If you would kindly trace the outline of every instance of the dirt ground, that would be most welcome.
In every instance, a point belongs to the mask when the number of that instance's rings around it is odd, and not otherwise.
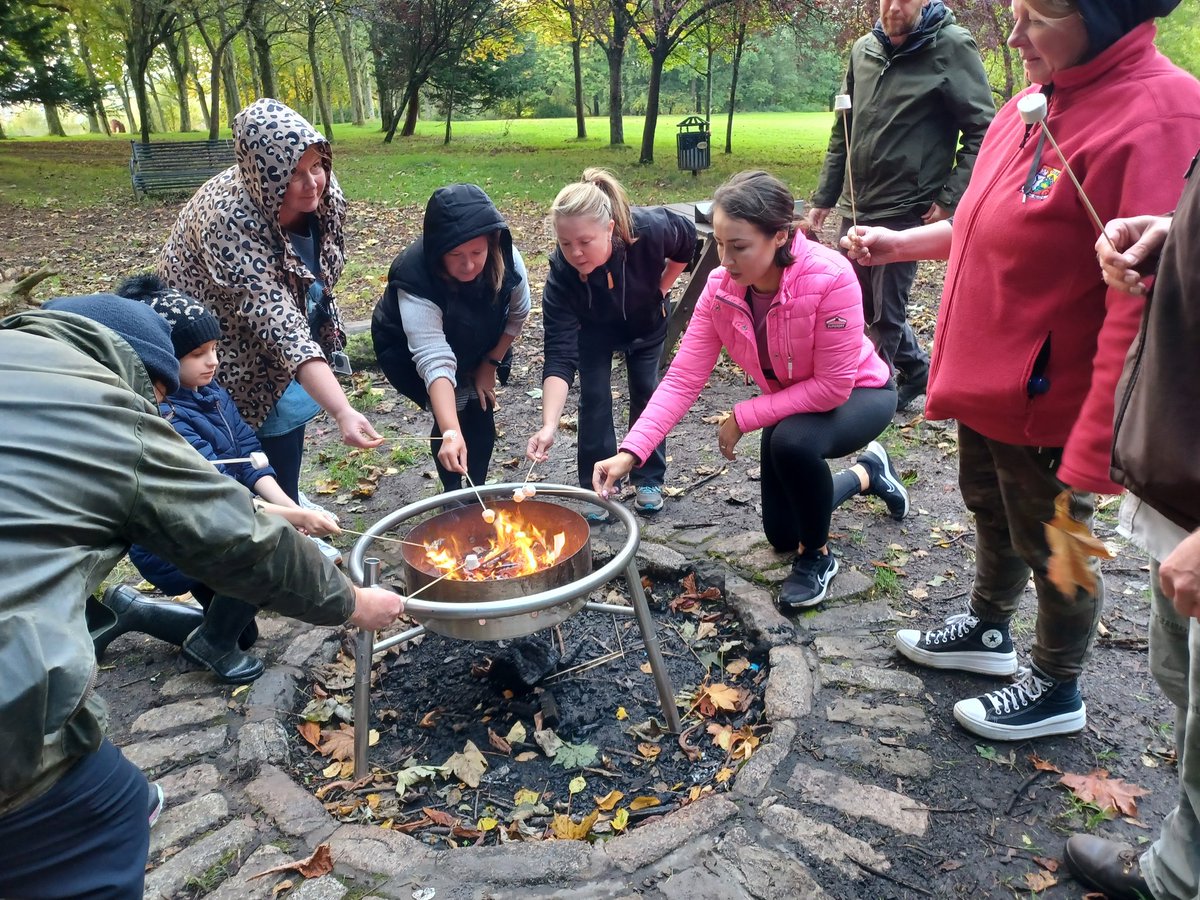
[[[954,701],[989,689],[993,683],[968,675],[922,673],[933,732],[923,748],[936,758],[933,778],[901,788],[934,808],[935,826],[920,845],[904,845],[917,857],[943,859],[936,893],[947,895],[1029,896],[1029,889],[1014,881],[1016,859],[1059,857],[1064,836],[1083,828],[1144,844],[1177,799],[1170,708],[1151,679],[1147,663],[1148,573],[1140,556],[1122,546],[1114,534],[1118,501],[1103,502],[1097,531],[1122,552],[1105,567],[1108,602],[1099,639],[1083,683],[1090,724],[1082,735],[1011,745],[973,739],[954,725],[949,712]],[[900,415],[883,439],[910,485],[914,511],[903,524],[893,523],[875,500],[856,499],[833,515],[834,547],[847,563],[876,574],[876,586],[899,616],[922,629],[963,608],[973,569],[973,531],[955,486],[956,444],[952,427]],[[311,425],[305,485],[311,496],[338,512],[344,524],[358,530],[387,512],[438,489],[425,440],[429,418],[395,395],[375,371],[356,382],[355,401],[390,438],[382,453],[366,459],[343,449],[327,421]],[[62,273],[52,290],[61,294],[105,289],[122,275],[151,266],[178,204],[117,202],[110,208],[77,213],[16,208],[0,203],[6,227],[0,235],[0,268],[50,263]],[[739,372],[719,366],[695,408],[669,438],[668,488],[679,489],[710,479],[670,500],[657,518],[677,528],[707,524],[731,534],[759,530],[756,443],[744,438],[737,462],[727,465],[716,452],[715,427],[701,421],[748,395]],[[538,293],[545,270],[544,256],[530,252],[535,312],[517,347],[513,377],[500,394],[499,437],[492,462],[493,480],[522,480],[525,441],[538,425],[541,338]],[[347,243],[351,264],[338,291],[352,319],[366,316],[392,256],[414,232],[421,211],[355,205]],[[1067,772],[1086,773],[1098,768],[1146,789],[1137,817],[1107,822],[1044,775],[1029,783],[1033,752]],[[911,315],[925,343],[931,337],[941,273],[931,266],[922,270]],[[537,468],[543,481],[574,482],[573,432],[563,428],[549,464]],[[511,217],[518,246],[547,250],[538,210],[522,209]],[[131,680],[118,698],[109,693],[116,715],[126,717],[153,694]],[[1019,651],[1028,648],[1033,630],[1032,590],[1013,627]],[[438,699],[406,693],[396,699],[411,714],[438,705]],[[1076,898],[1083,892],[1066,876],[1043,896]],[[370,496],[355,496],[353,486],[377,477]],[[624,406],[623,379],[614,378],[614,404]],[[899,790],[894,779],[876,776],[881,786]]]

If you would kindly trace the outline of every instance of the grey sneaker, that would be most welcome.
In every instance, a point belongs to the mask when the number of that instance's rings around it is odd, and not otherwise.
[[[865,467],[871,476],[866,493],[878,497],[884,501],[892,518],[900,522],[907,516],[909,509],[909,498],[907,490],[896,472],[884,447],[878,441],[872,441],[858,458],[857,462]]]
[[[909,629],[897,631],[894,639],[896,648],[908,659],[923,666],[1001,676],[1016,674],[1018,670],[1017,660],[1007,623],[983,623],[971,612],[949,616],[942,627],[925,632]]]
[[[148,822],[150,827],[154,826],[160,815],[164,806],[165,800],[164,793],[160,785],[155,782],[149,783],[148,804]]]
[[[312,511],[323,513],[333,518],[335,522],[338,521],[338,515],[335,513],[311,501],[303,492],[298,492],[298,505],[303,508]]]
[[[635,506],[636,511],[642,514],[648,514],[656,512],[663,508],[664,500],[661,487],[656,485],[638,485],[636,489]]]

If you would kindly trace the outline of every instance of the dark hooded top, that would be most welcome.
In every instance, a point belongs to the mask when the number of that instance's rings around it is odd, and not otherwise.
[[[372,337],[378,361],[395,388],[424,408],[428,402],[428,386],[438,377],[450,377],[456,386],[468,384],[470,375],[507,330],[516,335],[528,311],[528,282],[519,253],[515,250],[507,224],[485,192],[474,184],[453,184],[436,190],[426,206],[422,236],[397,256],[389,269],[388,285],[372,316]],[[442,256],[469,240],[497,232],[505,270],[498,289],[485,281],[484,273],[467,285],[445,275]],[[511,350],[499,371],[502,383],[507,377]]]

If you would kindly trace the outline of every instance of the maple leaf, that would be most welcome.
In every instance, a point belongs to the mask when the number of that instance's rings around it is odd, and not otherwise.
[[[443,770],[453,775],[470,787],[477,788],[487,765],[486,760],[472,741],[467,741],[465,748],[461,753],[452,754],[443,765]]]
[[[321,729],[319,723],[306,721],[298,724],[297,729],[303,739],[315,749],[319,749],[321,738]]]
[[[1114,559],[1115,555],[1103,542],[1094,536],[1088,526],[1072,518],[1070,514],[1071,489],[1066,489],[1055,498],[1055,514],[1052,520],[1044,525],[1046,538],[1051,554],[1048,564],[1047,575],[1052,584],[1067,598],[1073,599],[1079,588],[1093,595],[1097,589],[1096,574],[1088,567],[1089,558]]]
[[[642,742],[638,744],[637,748],[642,757],[648,760],[654,760],[660,755],[662,748],[655,744]]]
[[[702,686],[696,702],[702,715],[709,717],[720,711],[730,712],[739,710],[749,694],[743,689],[721,683]]]
[[[565,840],[582,840],[587,837],[599,816],[599,810],[594,810],[577,824],[569,815],[555,815],[551,825],[556,837]]]
[[[339,761],[348,761],[353,759],[354,753],[354,726],[341,724],[338,731],[327,731],[322,734],[322,742],[317,749],[323,755]]]
[[[1025,881],[1027,886],[1033,893],[1040,893],[1058,884],[1056,877],[1048,873],[1039,871],[1025,873]]]
[[[731,676],[735,677],[750,668],[751,662],[745,657],[739,657],[726,665],[725,669]]]
[[[554,755],[553,764],[561,766],[565,769],[577,768],[591,765],[597,758],[599,751],[597,746],[589,743],[573,744],[563,741]]]
[[[250,876],[250,879],[256,879],[271,874],[287,871],[295,871],[307,879],[318,878],[330,873],[333,869],[333,861],[328,843],[321,843],[310,856],[303,860],[286,862]]]
[[[1119,812],[1125,816],[1136,817],[1137,813],[1136,798],[1150,793],[1145,789],[1118,779],[1110,779],[1107,770],[1097,769],[1087,775],[1081,775],[1070,773],[1062,775],[1060,779],[1075,795],[1085,802],[1094,804],[1104,811]]]

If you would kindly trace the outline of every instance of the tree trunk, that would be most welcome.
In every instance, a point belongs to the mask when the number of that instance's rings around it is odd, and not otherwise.
[[[278,99],[279,94],[275,70],[271,54],[271,47],[267,29],[266,16],[262,4],[256,4],[249,21],[249,25],[252,41],[253,54],[257,59],[258,67],[261,78],[262,96]]]
[[[729,155],[732,151],[732,132],[734,112],[736,104],[736,95],[740,66],[740,62],[744,45],[746,29],[745,21],[739,22],[734,54],[732,62],[731,82],[727,120],[725,148],[724,153]]]
[[[103,99],[104,94],[102,90],[93,65],[90,52],[86,42],[87,22],[82,16],[77,25],[76,41],[78,54],[85,70],[89,85],[97,98],[89,108],[89,127],[90,131],[93,119],[97,121],[103,131],[107,135],[111,134]]]
[[[7,137],[3,129],[2,121],[0,121],[0,140],[6,140]]]
[[[169,132],[171,129],[169,124],[165,117],[159,96],[152,78],[147,77],[147,85],[157,113],[161,132]]]
[[[254,47],[253,38],[248,27],[241,32],[246,45],[246,55],[247,65],[250,75],[250,81],[251,97],[257,97],[267,96],[263,90],[257,58]]]
[[[333,142],[333,124],[331,118],[324,77],[321,71],[316,47],[317,33],[317,27],[321,18],[315,13],[309,11],[307,21],[307,30],[308,34],[307,47],[312,72],[315,100],[319,108],[326,140]]]
[[[205,130],[211,130],[211,120],[206,96],[199,79],[198,74],[192,60],[186,29],[181,31],[181,45],[187,70],[191,74],[194,88],[200,105],[205,125]]]
[[[129,63],[131,84],[139,115],[141,141],[149,144],[151,131],[151,116],[149,108],[149,99],[147,93],[145,73],[147,61],[136,58]]]
[[[49,134],[53,136],[65,137],[65,131],[62,124],[56,107],[51,104],[43,104],[44,112]]]
[[[235,117],[241,111],[240,97],[237,82],[235,65],[228,47],[222,50],[221,59],[222,82],[225,94],[226,114],[227,125],[231,126]]]
[[[364,119],[373,120],[377,114],[371,89],[369,77],[367,73],[368,66],[365,59],[359,58],[359,64],[356,76],[360,83],[360,96],[362,100],[364,109]]]
[[[179,129],[182,133],[193,130],[190,114],[190,105],[188,97],[188,59],[174,32],[168,32],[164,39],[164,43],[168,59],[175,82],[176,95],[180,118]]]
[[[447,96],[446,103],[445,132],[443,144],[448,145],[451,140],[451,130],[453,99],[453,94],[451,93]]]
[[[574,80],[574,92],[576,112],[577,134],[577,139],[583,140],[587,137],[585,117],[586,108],[583,93],[583,89],[581,65],[581,48],[582,38],[575,38],[571,44]]]
[[[414,134],[419,115],[419,102],[420,84],[410,81],[406,88],[404,104],[404,123],[400,133],[400,137],[408,137]]]
[[[119,82],[115,82],[114,86],[120,96],[124,110],[129,133],[133,133],[135,119],[132,105],[130,97],[130,93],[124,73],[122,73],[122,77]]]
[[[623,59],[625,48],[623,43],[614,42],[604,49],[609,67],[609,103],[610,145],[621,146],[625,144],[623,130],[623,92],[622,75]]]
[[[988,4],[988,9],[997,40],[1003,58],[1005,76],[1004,101],[1011,99],[1014,93],[1016,80],[1013,54],[1006,41],[1006,30],[1001,20],[1000,13],[997,6]]]
[[[356,53],[353,44],[353,20],[335,15],[331,11],[330,16],[337,34],[341,54],[346,72],[350,96],[352,124],[359,127],[364,124],[365,117],[359,81],[357,77],[357,68]]]
[[[662,74],[667,54],[663,49],[666,45],[665,36],[658,38],[658,43],[650,50],[651,67],[647,92],[646,114],[639,160],[640,164],[652,164],[654,160],[654,141],[660,98]]]
[[[389,133],[386,142],[390,142],[391,138],[390,132],[394,131],[395,125],[396,111],[394,107],[394,95],[391,86],[386,77],[380,34],[377,26],[373,24],[368,33],[368,42],[374,64],[373,68],[379,104],[379,113],[381,121],[381,130]]]

